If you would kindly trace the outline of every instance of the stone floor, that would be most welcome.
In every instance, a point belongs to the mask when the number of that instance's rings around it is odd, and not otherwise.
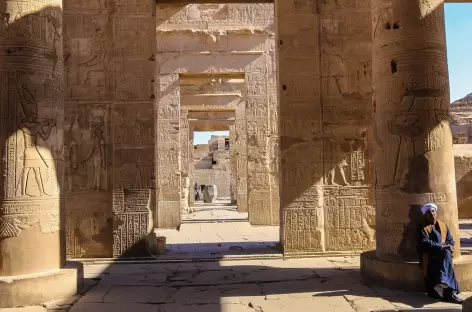
[[[162,229],[156,229],[157,236],[166,236],[167,252],[165,258],[220,258],[224,256],[236,256],[252,254],[263,254],[267,255],[280,254],[277,248],[279,240],[279,226],[252,226],[246,221],[243,222],[198,223],[183,223],[178,230]]]
[[[230,222],[226,222],[225,221],[208,223],[204,222],[193,222],[183,223],[178,230],[157,229],[155,233],[159,236],[165,236],[167,240],[167,253],[164,259],[212,258],[233,257],[251,255],[256,254],[270,256],[281,256],[277,247],[279,240],[279,227],[275,226],[251,226],[248,221]],[[472,220],[460,220],[460,230],[462,250],[466,254],[472,254]]]
[[[340,257],[342,258],[281,259],[182,263],[88,264],[85,268],[86,278],[95,285],[85,294],[67,302],[51,303],[40,309],[30,311],[111,312],[250,312],[306,311],[341,312],[370,311],[374,312],[427,310],[432,311],[459,311],[461,306],[433,301],[421,293],[406,293],[363,284],[360,277],[358,257]],[[463,293],[464,297],[472,296],[472,293]]]
[[[0,309],[3,312],[11,311],[26,312],[126,312],[267,312],[290,311],[351,312],[428,311],[461,311],[461,306],[433,301],[421,293],[408,293],[364,284],[361,279],[359,269],[359,256],[293,259],[258,259],[187,262],[150,262],[118,263],[94,262],[85,264],[85,275],[88,288],[83,294],[61,301],[46,304],[42,306],[13,309]],[[240,235],[256,228],[239,224],[239,233],[235,232],[238,227],[228,229],[228,224],[213,224],[194,235],[198,239],[209,241],[212,233],[227,233],[219,239],[233,240]],[[461,237],[464,253],[472,253],[472,220],[461,221]],[[472,296],[472,292],[461,294],[464,298]],[[268,236],[273,238],[278,229]]]
[[[186,222],[192,221],[194,222],[201,221],[205,221],[209,222],[213,221],[230,220],[248,220],[248,213],[237,212],[237,205],[231,205],[231,199],[216,199],[214,203],[203,203],[203,201],[199,201],[195,202],[195,205],[191,207],[192,213],[187,214],[182,217],[183,221]]]

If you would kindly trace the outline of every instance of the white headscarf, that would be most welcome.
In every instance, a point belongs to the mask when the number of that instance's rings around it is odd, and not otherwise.
[[[438,208],[436,204],[432,203],[427,203],[423,205],[421,209],[422,214],[424,215],[430,210],[435,210],[437,213],[438,209]]]

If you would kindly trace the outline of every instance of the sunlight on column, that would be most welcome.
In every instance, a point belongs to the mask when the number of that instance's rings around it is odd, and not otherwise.
[[[426,0],[428,1],[422,0],[418,0],[420,9],[421,19],[423,19],[433,12],[444,3],[444,0]]]

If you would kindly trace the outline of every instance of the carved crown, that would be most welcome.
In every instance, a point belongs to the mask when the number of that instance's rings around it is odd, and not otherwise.
[[[22,90],[19,90],[19,95],[21,103],[21,105],[26,116],[30,115],[32,113],[37,114],[38,112],[38,102],[32,92],[29,90],[27,85],[23,84],[22,86]]]

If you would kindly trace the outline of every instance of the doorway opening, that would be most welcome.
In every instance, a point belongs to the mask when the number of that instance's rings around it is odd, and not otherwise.
[[[180,225],[177,230],[161,228],[156,229],[157,234],[167,238],[167,256],[183,257],[220,256],[249,253],[278,254],[280,216],[278,150],[278,109],[276,85],[275,26],[274,3],[158,4],[156,13],[158,50],[157,54],[159,74],[165,82],[165,94],[158,105],[179,107],[179,116],[169,114],[164,119],[174,123],[179,119],[179,157],[181,178]],[[160,207],[168,207],[168,201],[173,201],[173,207],[177,206],[174,197],[162,194]],[[173,153],[174,143],[161,147],[162,153]]]
[[[189,213],[182,216],[182,222],[215,221],[227,221],[248,220],[248,213],[239,211],[237,207],[237,192],[236,183],[237,173],[234,167],[235,161],[230,158],[236,155],[232,149],[230,138],[230,131],[194,131],[194,136],[193,157],[191,165],[193,168],[193,180],[191,184],[190,196],[193,196],[194,200],[189,207]]]

